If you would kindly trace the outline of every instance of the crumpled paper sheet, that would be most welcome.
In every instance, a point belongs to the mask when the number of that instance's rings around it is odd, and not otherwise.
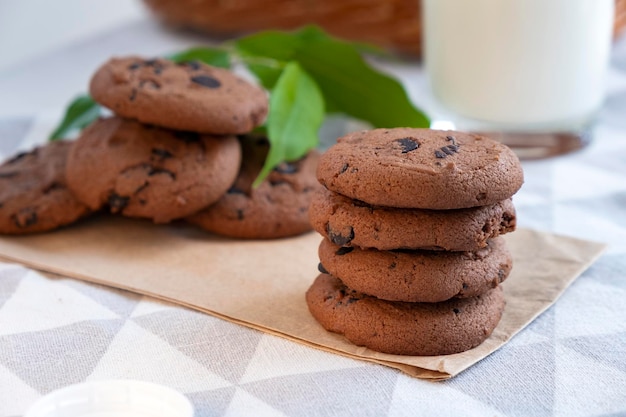
[[[437,380],[449,378],[468,368],[499,348],[555,302],[570,283],[598,258],[605,248],[603,244],[523,229],[504,236],[514,257],[514,269],[504,284],[507,305],[502,320],[489,339],[479,346],[467,352],[442,356],[420,357],[384,354],[353,345],[340,335],[325,331],[311,316],[306,305],[304,294],[317,275],[317,250],[321,237],[315,233],[287,239],[263,241],[235,240],[217,237],[183,224],[157,226],[145,221],[104,216],[87,220],[71,227],[45,234],[15,237],[0,237],[0,259],[21,263],[32,268],[156,297],[320,349],[397,368],[414,377]]]

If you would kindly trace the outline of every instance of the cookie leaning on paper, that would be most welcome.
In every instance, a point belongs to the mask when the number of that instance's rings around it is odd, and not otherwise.
[[[243,154],[241,170],[233,186],[213,205],[187,218],[189,222],[211,232],[230,237],[253,239],[271,239],[297,235],[312,230],[307,215],[313,192],[321,187],[314,176],[319,155],[315,150],[297,161],[280,164],[270,172],[267,178],[256,187],[252,186],[262,168],[269,149],[269,143],[265,137],[254,135],[248,135],[241,138]]]
[[[69,224],[90,213],[90,209],[73,195],[67,187],[65,176],[65,171],[67,156],[72,143],[65,141],[55,141],[34,149],[29,152],[20,153],[0,165],[0,233],[9,234],[23,234],[48,231]]]
[[[123,117],[135,119],[145,123],[173,129],[215,134],[237,134],[250,132],[253,128],[263,123],[268,109],[268,102],[266,94],[261,88],[248,82],[225,69],[215,67],[196,61],[178,64],[166,59],[145,59],[135,56],[121,58],[113,58],[101,66],[92,77],[90,85],[90,92],[95,101],[109,108],[115,113]]]
[[[400,208],[453,209],[490,205],[509,198],[520,188],[523,182],[523,172],[518,158],[507,146],[483,136],[459,132],[408,128],[397,128],[354,132],[342,137],[321,157],[317,172],[318,180],[330,190],[351,198],[375,205]]]
[[[155,223],[166,223],[174,219],[185,217],[217,201],[228,189],[236,178],[241,159],[241,148],[235,136],[215,136],[168,130],[117,117],[99,120],[84,130],[72,148],[68,157],[66,174],[69,187],[78,198],[94,210],[107,206],[111,212],[131,217],[151,218]]]

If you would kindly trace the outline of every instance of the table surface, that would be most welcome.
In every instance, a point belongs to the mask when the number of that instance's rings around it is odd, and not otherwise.
[[[515,199],[520,226],[609,243],[608,251],[572,284],[559,301],[501,349],[453,379],[436,383],[415,379],[390,368],[330,354],[213,317],[142,296],[58,276],[45,275],[14,264],[0,263],[0,416],[21,416],[32,402],[52,390],[83,381],[122,378],[145,380],[167,385],[185,393],[195,406],[196,416],[403,416],[426,415],[451,416],[626,416],[626,246],[626,38],[615,47],[607,100],[600,114],[592,144],[581,152],[549,160],[524,163],[526,182]],[[109,55],[130,53],[159,54],[196,43],[196,39],[164,32],[152,22],[141,20],[39,58],[45,67],[33,62],[0,72],[0,159],[43,140],[50,125],[70,97],[84,90],[92,70]],[[412,98],[424,108],[431,104],[418,62],[386,66],[403,80]]]

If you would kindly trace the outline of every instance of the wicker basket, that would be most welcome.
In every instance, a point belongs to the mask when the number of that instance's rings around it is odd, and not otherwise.
[[[293,29],[309,23],[313,23],[321,26],[334,35],[348,39],[369,42],[387,48],[417,56],[421,54],[421,25],[420,6],[418,0],[238,0],[143,0],[160,20],[171,26],[188,28],[223,37],[233,36],[244,33],[267,29]],[[626,0],[616,0],[616,15],[614,31],[616,35],[626,27]]]

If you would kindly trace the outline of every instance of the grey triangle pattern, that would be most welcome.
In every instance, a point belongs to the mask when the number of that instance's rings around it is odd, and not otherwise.
[[[203,365],[208,369],[232,383],[237,383],[244,373],[248,363],[254,354],[257,346],[262,337],[262,333],[203,313],[181,308],[181,309],[154,313],[134,318],[132,320],[145,329],[160,337],[172,346]],[[228,352],[228,357],[223,356],[223,352]]]
[[[24,268],[16,268],[18,267],[9,269],[3,271],[0,277],[0,310],[5,302],[12,297],[13,293],[14,293],[23,277],[28,273],[28,270]]]
[[[398,371],[386,368],[378,368],[374,374],[369,367],[353,368],[274,378],[243,384],[240,387],[278,410],[291,417],[308,417],[316,415],[335,416],[344,416],[375,417],[387,415],[391,402],[395,385],[397,380]]]
[[[516,347],[506,346],[487,357],[477,366],[470,368],[451,380],[444,383],[502,412],[507,416],[514,417],[522,417],[531,416],[540,417],[553,415],[555,388],[555,347],[550,343],[545,342]]]
[[[236,387],[233,386],[209,391],[198,392],[185,395],[191,401],[194,407],[194,417],[213,417],[222,416],[228,407],[236,391]]]
[[[596,361],[617,369],[626,374],[626,332],[622,332],[608,335],[596,335],[587,337],[583,336],[563,339],[559,339],[558,343]]]
[[[626,271],[626,257],[622,254],[612,254],[608,255],[604,255],[595,262],[579,279],[591,279],[599,283],[622,289],[626,289],[626,281],[624,278],[624,271]]]
[[[616,412],[616,413],[604,414],[596,415],[592,417],[626,417],[626,404],[623,411]]]
[[[537,318],[534,322],[529,325],[529,329],[553,341],[555,337],[555,310],[554,306],[546,311]]]
[[[83,381],[91,373],[121,327],[125,321],[116,319],[82,322],[45,331],[14,334],[0,337],[0,362],[29,385],[44,394],[55,389]]]
[[[131,314],[141,299],[142,296],[123,290],[77,280],[67,279],[64,284],[91,298],[117,314],[123,318],[128,318]]]

